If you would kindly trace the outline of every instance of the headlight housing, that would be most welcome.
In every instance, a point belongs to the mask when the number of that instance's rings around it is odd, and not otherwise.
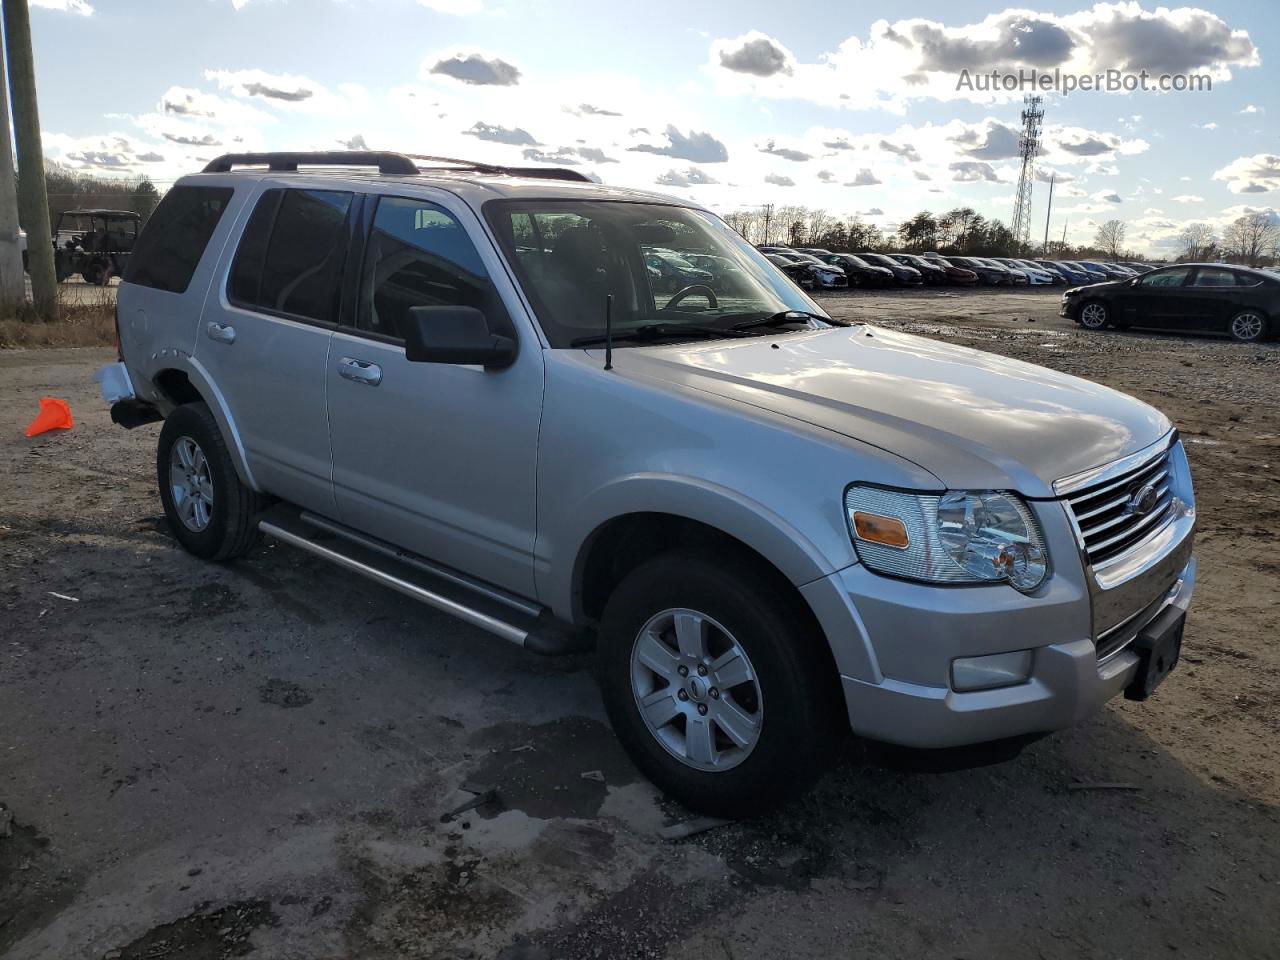
[[[1050,570],[1042,533],[1030,509],[1017,495],[1004,491],[949,491],[943,494],[921,494],[854,484],[846,493],[845,504],[851,538],[861,561],[870,569],[888,575],[937,584],[1006,583],[1027,594],[1042,585]]]

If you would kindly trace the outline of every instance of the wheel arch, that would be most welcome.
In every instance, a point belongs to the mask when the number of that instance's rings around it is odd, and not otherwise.
[[[150,378],[155,390],[158,405],[166,416],[175,408],[186,403],[203,402],[208,406],[218,425],[239,478],[248,488],[256,492],[262,492],[253,477],[242,439],[225,398],[204,369],[194,358],[175,351]]]
[[[575,612],[589,623],[598,621],[611,594],[630,572],[662,553],[684,551],[714,557],[718,563],[749,570],[771,597],[787,605],[796,618],[803,621],[814,640],[814,654],[821,658],[823,675],[831,679],[833,696],[842,696],[838,689],[841,672],[831,640],[809,600],[785,570],[749,542],[718,527],[680,513],[639,511],[615,516],[597,526],[580,550],[575,565]]]

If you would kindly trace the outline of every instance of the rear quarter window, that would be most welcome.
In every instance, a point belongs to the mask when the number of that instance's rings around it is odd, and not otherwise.
[[[157,207],[138,239],[123,278],[125,282],[178,294],[185,293],[209,242],[233,195],[233,188],[226,187],[177,186],[168,192]]]

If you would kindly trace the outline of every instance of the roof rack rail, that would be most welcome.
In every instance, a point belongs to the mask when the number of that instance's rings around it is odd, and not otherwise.
[[[466,170],[493,175],[578,182],[593,182],[584,173],[565,168],[543,167],[511,167],[453,158],[391,152],[365,151],[334,151],[330,152],[281,152],[225,154],[209,162],[204,169],[204,173],[226,173],[238,166],[266,166],[273,172],[297,172],[301,166],[376,166],[382,175],[415,175],[422,172],[414,161],[423,160],[460,170]]]
[[[318,152],[282,152],[225,154],[209,162],[204,169],[204,173],[228,173],[236,166],[267,166],[271,171],[284,172],[296,172],[300,166],[377,166],[381,174],[400,175],[414,175],[420,171],[410,158],[400,153],[368,151],[324,151]]]
[[[565,168],[545,167],[511,167],[453,158],[413,154],[407,156],[415,160],[424,160],[446,165],[460,169],[473,170],[482,173],[523,178],[548,179],[578,182],[592,182],[589,177],[577,171]]]

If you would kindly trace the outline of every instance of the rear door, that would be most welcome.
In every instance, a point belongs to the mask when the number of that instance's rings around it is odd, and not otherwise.
[[[1187,325],[1205,330],[1225,330],[1230,317],[1241,307],[1241,290],[1238,284],[1236,271],[1221,267],[1205,266],[1197,268],[1189,280],[1186,289],[1187,313]]]
[[[538,435],[542,407],[543,365],[540,344],[526,329],[519,333],[509,317],[522,309],[505,271],[470,209],[443,191],[435,201],[399,196],[366,196],[362,218],[363,258],[347,326],[335,334],[328,365],[328,410],[334,450],[334,483],[339,520],[353,527],[521,595],[535,596],[533,561]],[[506,369],[407,361],[404,348],[404,326],[414,306],[470,306],[483,310],[494,332],[504,332],[518,341],[517,361]]]
[[[298,505],[329,514],[334,511],[331,477],[331,457],[325,400],[328,347],[337,322],[340,282],[347,255],[352,224],[353,194],[339,190],[270,186],[257,196],[216,302],[205,311],[195,354],[221,390],[239,431],[254,478],[267,491]]]

